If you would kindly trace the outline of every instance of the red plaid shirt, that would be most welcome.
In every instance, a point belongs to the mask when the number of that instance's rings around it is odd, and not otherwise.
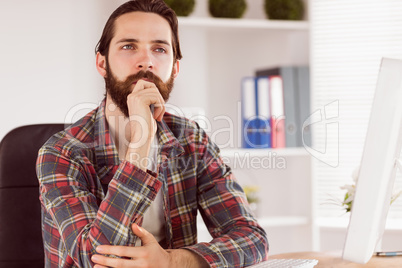
[[[232,174],[230,168],[223,163],[216,145],[212,143],[203,130],[194,122],[166,113],[162,122],[158,124],[157,136],[161,147],[158,156],[158,173],[144,172],[126,161],[120,161],[115,145],[110,135],[104,112],[105,101],[100,106],[73,125],[51,137],[40,150],[37,161],[37,173],[40,185],[40,199],[42,207],[42,224],[46,267],[92,267],[91,257],[98,245],[119,245],[134,246],[137,237],[133,234],[130,227],[132,223],[142,224],[142,217],[160,190],[163,194],[163,208],[165,213],[167,249],[185,248],[199,254],[213,267],[241,267],[248,266],[267,259],[268,245],[266,234],[251,214],[244,193]],[[196,215],[199,211],[213,238],[209,243],[197,243]]]

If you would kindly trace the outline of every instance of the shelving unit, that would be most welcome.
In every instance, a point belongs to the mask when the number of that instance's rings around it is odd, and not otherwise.
[[[235,157],[243,157],[248,155],[256,157],[262,157],[271,155],[278,156],[307,156],[309,155],[307,151],[303,148],[288,148],[266,149],[257,149],[234,148],[230,149],[223,149],[220,154],[224,157],[234,158]]]
[[[258,194],[259,202],[256,216],[261,226],[266,230],[271,247],[271,254],[286,252],[307,251],[316,249],[315,238],[318,230],[314,223],[314,198],[311,171],[311,157],[304,148],[286,148],[282,149],[222,149],[221,155],[224,162],[231,167],[236,178],[242,186],[259,186]],[[209,241],[210,236],[200,220],[199,237],[201,241]]]
[[[226,144],[229,137],[232,141],[229,147],[234,148],[241,147],[238,141],[238,125],[240,113],[240,82],[243,77],[253,76],[256,70],[264,68],[285,65],[305,65],[309,63],[309,23],[305,21],[296,22],[292,21],[271,21],[264,19],[221,19],[206,17],[179,17],[179,32],[183,57],[180,63],[180,73],[175,82],[175,87],[171,97],[170,103],[181,107],[201,107],[205,109],[205,113],[211,125],[210,132],[229,127],[233,128],[234,136],[230,138],[228,133],[219,135],[216,141],[219,145]]]
[[[182,27],[190,27],[205,28],[217,30],[221,30],[234,29],[237,31],[241,29],[254,30],[258,29],[263,30],[277,30],[300,31],[309,31],[309,23],[306,21],[277,21],[258,19],[237,19],[213,18],[205,17],[207,18],[187,17],[179,17],[179,25]]]
[[[180,73],[177,79],[170,103],[179,107],[201,107],[205,110],[206,131],[214,142],[220,147],[223,160],[231,167],[235,176],[241,185],[258,185],[260,204],[256,215],[261,225],[267,232],[270,243],[270,254],[294,251],[306,251],[313,250],[315,241],[313,194],[313,186],[311,172],[311,157],[304,148],[264,149],[242,149],[239,136],[241,79],[246,76],[254,76],[255,70],[283,65],[307,65],[309,61],[309,21],[272,21],[264,19],[221,19],[193,16],[179,19],[179,32],[183,57],[180,63]],[[199,217],[199,241],[209,241],[210,236]]]
[[[258,219],[260,225],[264,228],[279,227],[288,226],[292,227],[293,226],[300,226],[307,225],[310,223],[308,217],[301,217],[290,216],[286,217],[263,217]]]

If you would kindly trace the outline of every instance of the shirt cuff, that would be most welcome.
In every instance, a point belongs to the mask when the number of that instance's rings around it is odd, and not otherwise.
[[[157,179],[157,174],[151,171],[144,171],[128,161],[124,160],[120,165],[118,170],[116,171],[115,176],[116,181],[123,184],[134,191],[142,192],[146,195],[150,194],[149,198],[153,201],[162,186],[162,182]]]

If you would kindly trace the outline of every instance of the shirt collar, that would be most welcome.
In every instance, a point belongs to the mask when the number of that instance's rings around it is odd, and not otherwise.
[[[167,124],[165,120],[171,121],[172,115],[166,112],[162,121],[157,123],[157,133],[156,133],[159,143],[161,146],[160,154],[161,158],[160,161],[164,162],[168,159],[171,159],[179,156],[184,153],[184,149],[178,139],[174,134]]]
[[[95,122],[94,137],[96,141],[95,151],[97,172],[100,177],[101,178],[109,172],[114,166],[118,166],[120,163],[117,148],[111,135],[105,114],[106,99],[104,99],[98,108],[95,113]],[[163,162],[169,159],[177,157],[184,153],[184,149],[177,138],[169,127],[165,120],[172,121],[172,115],[166,112],[163,119],[161,122],[157,122],[157,131],[156,135],[160,146],[159,153],[158,162],[162,161]]]

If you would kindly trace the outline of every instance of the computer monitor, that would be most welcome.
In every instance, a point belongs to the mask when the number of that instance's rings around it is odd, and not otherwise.
[[[381,64],[375,93],[363,152],[358,179],[356,185],[355,197],[352,206],[350,220],[343,252],[343,259],[358,263],[367,263],[373,255],[376,245],[383,235],[387,214],[389,209],[392,191],[399,162],[398,158],[401,150],[402,132],[402,60],[383,58]]]

